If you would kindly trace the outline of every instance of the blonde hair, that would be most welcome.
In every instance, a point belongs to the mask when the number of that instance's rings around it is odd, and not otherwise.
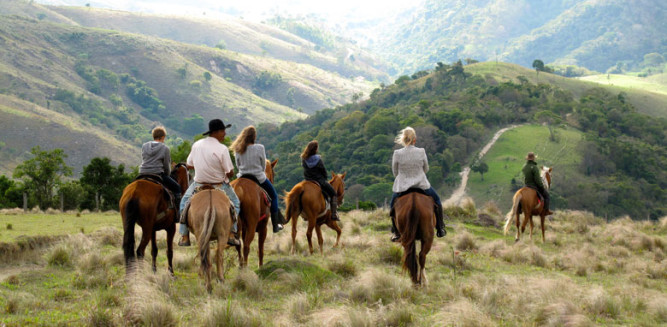
[[[310,142],[309,142],[305,148],[301,155],[301,158],[305,160],[306,159],[311,156],[316,154],[319,146],[318,141],[314,140]]]
[[[415,130],[411,127],[408,126],[400,131],[398,135],[397,135],[395,139],[395,143],[400,145],[407,146],[413,143],[416,139],[416,134]]]
[[[242,154],[246,151],[248,146],[255,143],[256,137],[256,128],[252,125],[243,129],[233,142],[230,147],[235,153]]]
[[[154,128],[151,133],[154,140],[157,140],[161,138],[166,136],[166,131],[164,127],[162,126],[158,126]]]

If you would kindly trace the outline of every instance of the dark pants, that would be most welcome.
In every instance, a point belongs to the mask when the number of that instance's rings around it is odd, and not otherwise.
[[[278,205],[278,195],[274,187],[270,181],[270,180],[266,179],[265,182],[261,183],[260,185],[268,194],[271,198],[271,203],[270,210],[272,214],[278,211],[279,210]]]
[[[163,183],[169,190],[173,192],[175,196],[180,197],[178,196],[182,195],[182,191],[180,185],[172,178],[168,175],[164,173],[160,175],[163,181]]]
[[[332,186],[325,180],[315,180],[321,187],[322,191],[325,193],[326,197],[330,200],[335,196],[336,196],[336,193]]]
[[[432,197],[435,203],[438,207],[442,206],[440,197],[439,196],[433,188],[434,187],[431,187],[423,192]],[[395,201],[398,197],[398,193],[393,193],[392,196],[390,203],[390,209],[393,208]]]

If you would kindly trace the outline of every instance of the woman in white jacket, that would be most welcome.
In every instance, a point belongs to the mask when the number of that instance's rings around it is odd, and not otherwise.
[[[437,237],[442,237],[446,235],[441,201],[438,195],[429,182],[426,175],[429,169],[427,156],[424,149],[415,147],[417,137],[414,129],[410,127],[405,127],[396,137],[395,142],[404,147],[394,151],[392,159],[392,171],[395,177],[392,191],[393,193],[390,204],[391,210],[390,214],[392,222],[392,241],[398,241],[400,236],[396,227],[393,207],[395,201],[402,193],[415,188],[423,190],[423,192],[433,198],[435,205],[436,227],[436,233]]]

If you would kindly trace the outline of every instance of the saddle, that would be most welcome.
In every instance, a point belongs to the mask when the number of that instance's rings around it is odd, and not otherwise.
[[[407,195],[411,193],[418,193],[429,196],[430,197],[423,189],[419,188],[409,188],[408,190],[402,192],[398,192],[396,200],[397,199],[403,196]],[[393,219],[395,216],[395,208],[392,206],[390,209],[390,215]],[[434,207],[435,209],[435,205],[434,203]]]
[[[142,180],[152,182],[161,186],[165,192],[163,194],[163,199],[169,203],[169,209],[173,209],[178,207],[178,203],[175,203],[176,199],[173,193],[164,185],[163,180],[161,176],[156,174],[141,174],[135,177],[134,181]]]
[[[187,214],[191,205],[191,200],[194,195],[201,191],[208,190],[217,190],[224,193],[224,191],[218,189],[215,187],[221,184],[212,184],[206,183],[199,186],[195,187],[189,201],[185,205],[181,213],[181,216],[179,220],[179,224],[187,224],[187,219],[188,215]],[[237,216],[236,211],[233,205],[231,205],[230,208],[232,212],[232,222],[234,223],[238,220]]]
[[[542,203],[544,202],[544,198],[542,194],[538,188],[530,186],[525,186],[528,188],[535,190],[537,194],[538,198],[538,206]]]
[[[325,203],[325,208],[324,210],[317,218],[323,217],[326,213],[326,212],[330,210],[331,206],[330,199],[321,186],[317,181],[313,180],[305,180],[305,181],[313,184],[319,187],[324,199]],[[303,216],[304,221],[306,220],[305,216],[304,218]]]
[[[253,175],[247,174],[242,175],[238,178],[242,178],[250,180],[256,183],[260,188],[264,204],[270,206],[270,204],[272,199],[269,195],[261,186],[257,178]]]

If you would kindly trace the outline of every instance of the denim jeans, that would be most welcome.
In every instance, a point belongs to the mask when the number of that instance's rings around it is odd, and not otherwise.
[[[428,195],[432,197],[436,205],[440,207],[442,206],[440,197],[438,195],[435,190],[431,187],[427,189],[423,191]],[[393,193],[392,196],[390,203],[390,209],[393,208],[395,200],[398,198],[398,193]]]
[[[270,207],[271,215],[279,210],[278,205],[278,195],[276,191],[271,182],[267,179],[266,178],[265,182],[260,184],[260,185],[268,194],[271,198],[271,203]]]
[[[226,193],[231,202],[235,209],[238,218],[240,211],[240,202],[236,194],[231,186],[227,182],[222,184],[216,187],[216,188]],[[180,211],[182,212],[188,202],[189,202],[196,187],[203,185],[194,181],[188,188],[181,200],[180,205]],[[180,234],[185,235],[189,233],[187,226],[184,224],[180,224],[179,229]],[[237,222],[235,222],[232,227],[232,232],[237,232]]]

